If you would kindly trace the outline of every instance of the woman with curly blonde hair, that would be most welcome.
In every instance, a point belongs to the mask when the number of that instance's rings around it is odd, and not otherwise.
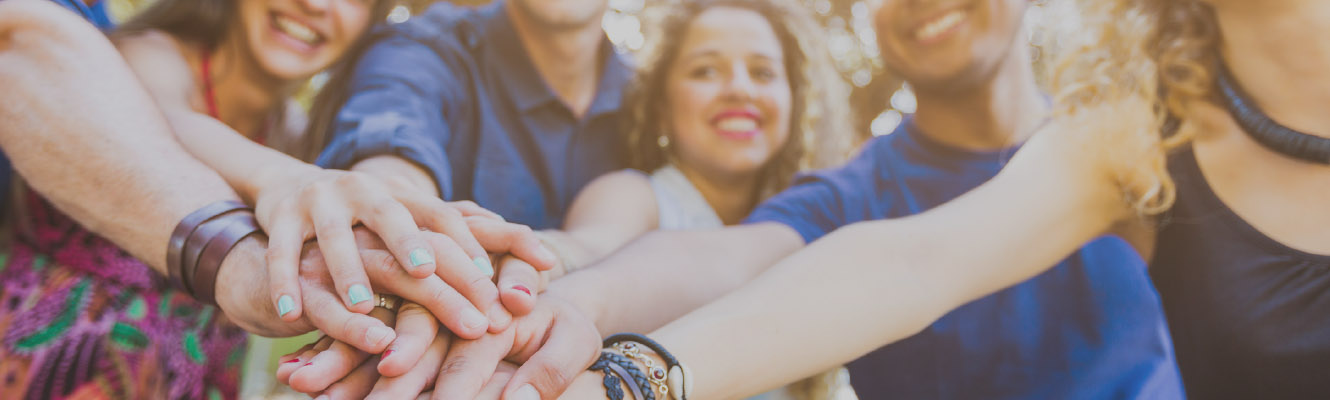
[[[1330,3],[1300,0],[1249,2],[1226,0],[1117,0],[1077,2],[1085,19],[1079,43],[1070,44],[1067,61],[1058,66],[1056,82],[1063,88],[1058,102],[1066,114],[1097,114],[1088,108],[1136,103],[1138,112],[1114,115],[1124,143],[1171,150],[1123,160],[1135,165],[1121,171],[1132,178],[1137,208],[1148,213],[1161,212],[1151,271],[1168,316],[1181,373],[1190,398],[1326,398],[1330,392],[1330,296],[1330,206],[1330,114],[1324,113],[1330,96]]]

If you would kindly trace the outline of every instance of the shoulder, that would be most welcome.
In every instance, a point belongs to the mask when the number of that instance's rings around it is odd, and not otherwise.
[[[194,86],[194,75],[188,60],[183,55],[186,44],[165,33],[158,31],[147,31],[133,34],[113,36],[113,43],[129,65],[138,75],[142,84],[158,97],[164,94],[171,93],[187,96]]]
[[[651,197],[653,192],[649,175],[635,169],[625,169],[604,174],[594,179],[583,188],[582,193],[603,195],[612,194],[616,197],[635,198],[639,199]]]

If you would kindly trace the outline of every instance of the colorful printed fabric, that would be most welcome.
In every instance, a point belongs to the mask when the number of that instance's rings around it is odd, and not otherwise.
[[[215,307],[204,305],[173,289],[161,276],[105,239],[88,232],[33,193],[24,200],[27,209],[20,213],[16,238],[7,253],[0,256],[0,380],[0,399],[235,399],[246,333],[226,320]]]

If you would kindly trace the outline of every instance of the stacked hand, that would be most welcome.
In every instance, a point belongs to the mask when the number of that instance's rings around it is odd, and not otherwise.
[[[430,314],[413,305],[403,306],[394,317],[385,311],[381,316],[386,323],[395,323],[397,338],[382,354],[374,355],[337,340],[324,338],[282,358],[277,379],[302,392],[338,399],[376,398],[381,399],[413,398],[432,389],[430,397],[438,399],[505,398],[527,399],[556,398],[596,359],[600,347],[600,337],[593,324],[572,305],[554,296],[545,295],[537,303],[534,296],[505,296],[504,302],[517,317],[507,329],[468,339],[438,328],[438,323]],[[538,276],[536,269],[521,260],[509,257],[500,264],[499,281],[522,281]],[[599,390],[599,379],[585,379],[583,389]]]

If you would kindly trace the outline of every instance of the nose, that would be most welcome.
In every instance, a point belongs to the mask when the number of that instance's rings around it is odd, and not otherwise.
[[[730,99],[737,100],[748,100],[752,98],[756,90],[755,84],[749,72],[746,63],[735,63],[727,81],[725,87],[725,96]]]
[[[313,13],[318,13],[320,14],[328,11],[333,0],[298,0],[298,2],[302,7],[304,9]]]

